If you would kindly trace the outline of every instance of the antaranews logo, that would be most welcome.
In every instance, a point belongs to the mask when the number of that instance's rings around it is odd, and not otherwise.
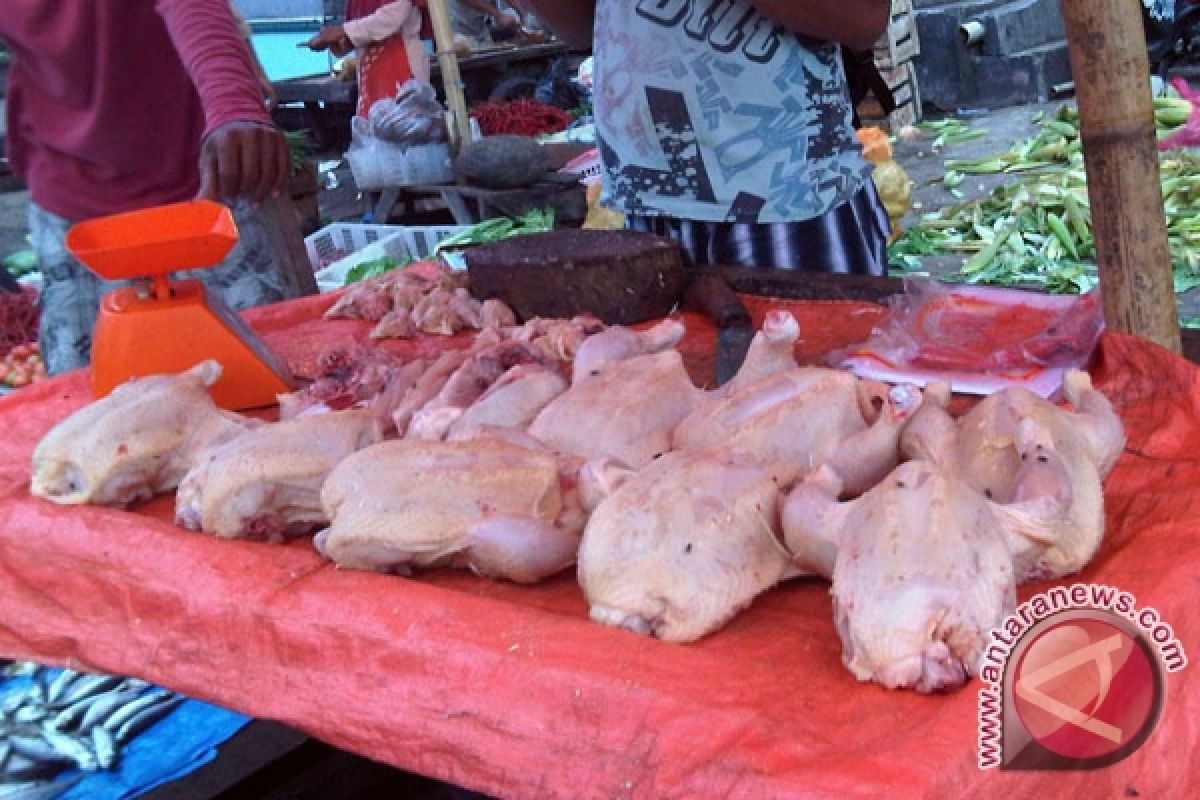
[[[979,672],[984,685],[979,694],[979,765],[981,769],[1022,770],[1088,770],[1117,763],[1141,747],[1157,725],[1166,697],[1166,674],[1184,669],[1188,658],[1170,626],[1154,608],[1138,608],[1132,594],[1096,583],[1052,588],[1021,603],[1000,627],[991,631]]]

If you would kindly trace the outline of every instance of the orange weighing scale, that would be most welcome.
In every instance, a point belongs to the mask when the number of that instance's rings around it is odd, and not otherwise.
[[[243,319],[195,279],[169,280],[168,275],[179,270],[207,268],[220,264],[239,239],[231,212],[225,206],[209,201],[191,201],[124,213],[83,222],[72,227],[65,238],[68,251],[99,276],[108,280],[132,280],[131,284],[108,293],[102,299],[93,336],[92,385],[97,398],[130,379],[156,374],[182,372],[209,357],[222,364],[222,376],[211,390],[215,402],[224,409],[239,410],[276,404],[276,395],[293,390],[288,366],[258,338]]]

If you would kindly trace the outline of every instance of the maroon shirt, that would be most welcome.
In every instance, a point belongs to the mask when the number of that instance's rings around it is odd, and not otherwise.
[[[72,221],[191,198],[199,188],[198,157],[201,139],[216,127],[235,120],[271,123],[244,43],[225,0],[4,0],[0,31],[12,57],[7,90],[8,143],[7,154],[15,173],[29,185],[34,203]]]

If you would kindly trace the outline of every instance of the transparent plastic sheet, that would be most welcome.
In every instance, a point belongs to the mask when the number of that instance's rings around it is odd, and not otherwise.
[[[920,383],[938,379],[949,380],[956,391],[983,395],[1007,386],[1022,385],[1046,397],[1058,389],[1063,371],[1086,365],[1103,327],[1103,313],[1098,290],[1082,296],[1059,296],[990,287],[951,286],[927,280],[907,280],[904,292],[891,299],[887,312],[865,342],[831,353],[829,363],[847,367],[863,377]]]
[[[86,373],[71,373],[0,400],[0,619],[0,654],[141,677],[251,715],[284,721],[342,748],[498,797],[625,798],[906,797],[1194,797],[1200,752],[1200,673],[1194,665],[1168,677],[1163,717],[1147,743],[1126,760],[1098,772],[981,772],[976,763],[978,680],[949,695],[921,696],[858,683],[841,664],[827,584],[816,580],[792,580],[766,593],[719,632],[693,645],[673,645],[589,623],[583,596],[569,571],[535,587],[520,587],[447,570],[426,571],[410,579],[334,569],[301,540],[282,547],[214,539],[175,528],[170,495],[135,509],[60,508],[27,496],[31,449],[50,426],[89,400]],[[1095,559],[1078,577],[1022,587],[1019,599],[1077,580],[1119,587],[1160,612],[1193,658],[1200,644],[1195,565],[1200,561],[1195,521],[1200,513],[1200,376],[1193,366],[1140,339],[1105,333],[1093,373],[1097,386],[1113,400],[1126,425],[1129,446],[1106,483],[1106,538]],[[330,343],[365,340],[369,324],[318,319],[334,294],[254,310],[245,316],[298,369]],[[769,308],[793,309],[801,324],[800,359],[812,364],[828,349],[863,339],[881,315],[877,306],[855,303],[792,303],[745,298],[758,324]],[[710,381],[715,327],[688,313],[684,356],[697,382]],[[403,343],[412,354],[432,343]]]

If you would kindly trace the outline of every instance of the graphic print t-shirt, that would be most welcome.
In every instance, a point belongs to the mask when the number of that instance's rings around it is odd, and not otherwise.
[[[765,223],[799,221],[814,218],[851,198],[869,174],[851,125],[851,112],[838,45],[795,36],[741,0],[598,0],[594,46],[596,83],[594,100],[607,205],[628,213],[710,221]]]

